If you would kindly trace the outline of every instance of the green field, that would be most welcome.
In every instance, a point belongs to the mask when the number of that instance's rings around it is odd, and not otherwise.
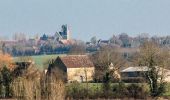
[[[60,54],[55,54],[53,55],[45,55],[31,56],[31,57],[35,63],[35,66],[36,64],[37,68],[42,69],[44,68],[44,62],[45,64],[48,60],[57,58],[59,56],[65,56],[62,54],[58,55]],[[18,57],[15,57],[14,60],[17,61],[18,61]]]
[[[88,88],[91,89],[89,90],[94,92],[95,91],[102,91],[102,83],[88,83]],[[73,84],[75,83],[70,83],[66,85],[66,89],[69,89],[75,87],[82,88],[84,88],[82,87],[87,88],[87,84],[85,83],[79,83]],[[170,83],[167,83],[166,88],[166,92],[161,95],[163,96],[170,96]],[[111,83],[111,87],[118,85],[118,83]],[[145,89],[146,88],[148,92],[149,90],[149,85],[148,84],[144,84],[146,85]],[[125,83],[124,82],[125,86],[131,85],[129,84],[133,84],[131,83]],[[143,83],[132,83],[134,84],[142,85]]]

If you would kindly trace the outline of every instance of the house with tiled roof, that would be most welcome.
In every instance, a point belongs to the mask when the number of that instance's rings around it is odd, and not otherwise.
[[[47,70],[53,70],[54,68],[58,68],[64,72],[65,72],[67,82],[71,82],[75,81],[80,82],[92,81],[93,79],[94,70],[95,68],[92,62],[88,56],[86,55],[69,55],[65,56],[57,57],[55,61],[53,62],[55,63],[53,67],[52,67]]]

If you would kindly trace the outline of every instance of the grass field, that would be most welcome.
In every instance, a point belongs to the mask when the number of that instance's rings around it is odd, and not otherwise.
[[[88,83],[88,86],[91,91],[102,91],[102,83]],[[74,84],[70,83],[66,85],[66,87],[67,89],[74,86],[77,87],[87,87],[87,84],[85,83],[80,83]],[[170,84],[169,82],[166,86],[166,92],[161,96],[168,96],[169,98],[170,94]],[[118,83],[112,83],[111,86],[118,85]],[[127,86],[131,84],[133,83],[125,83],[126,87]],[[145,85],[148,87],[144,87],[148,89],[149,92],[149,87],[146,83]],[[142,85],[142,83],[136,83],[134,84],[138,84]]]
[[[166,87],[166,92],[162,95],[166,96],[170,96],[170,83],[168,83]]]
[[[34,61],[36,66],[38,67],[36,68],[43,69],[44,67],[44,63],[51,59],[54,59],[58,57],[59,56],[65,56],[62,54],[58,55],[60,54],[55,54],[53,55],[45,55],[31,56],[31,57]],[[17,58],[19,57],[15,57],[14,60],[17,61],[18,59]]]

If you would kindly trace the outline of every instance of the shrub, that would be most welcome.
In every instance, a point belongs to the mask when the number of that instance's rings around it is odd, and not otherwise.
[[[148,97],[149,92],[148,94],[148,90],[146,86],[146,85],[133,84],[129,84],[131,85],[127,86],[128,94],[129,97],[132,97],[138,99],[142,99],[146,98],[147,95]]]
[[[12,94],[11,90],[10,85],[12,81],[12,76],[10,71],[6,66],[4,67],[3,67],[0,73],[0,88],[1,88],[0,92],[1,94],[0,93],[2,99],[3,96],[4,98],[7,97],[11,97],[12,95]]]
[[[13,91],[13,97],[17,98],[17,99],[32,100],[37,99],[41,99],[40,94],[41,90],[40,89],[40,85],[38,81],[36,80],[30,80],[20,77],[17,78],[13,81],[11,86]]]
[[[102,87],[103,91],[103,95],[106,99],[109,95],[111,95],[112,90],[111,89],[111,77],[109,72],[106,72],[104,76],[103,77],[103,82]]]
[[[24,77],[19,77],[15,79],[14,80],[11,85],[13,92],[13,97],[17,99],[30,100],[42,100],[40,99],[47,100],[64,100],[65,98],[65,88],[64,90],[65,86],[64,83],[60,80],[56,80],[55,78],[51,77],[50,76],[50,80],[42,80],[41,81],[38,79],[31,80]],[[46,77],[41,77],[44,79],[46,79]],[[39,83],[42,82],[41,84]],[[47,78],[49,79],[49,77]]]
[[[126,96],[127,92],[127,91],[126,87],[124,83],[120,82],[120,83],[113,85],[112,87],[114,98],[124,98]]]
[[[56,78],[55,76],[51,74],[52,75],[43,75],[41,78],[41,89],[40,87],[41,91],[41,98],[44,100],[64,100],[65,98],[65,86],[64,82],[60,79]]]
[[[76,82],[73,82],[72,84],[71,82],[67,89],[67,98],[80,99],[81,98],[82,99],[87,97],[87,95],[86,95],[88,91],[87,90],[87,89],[83,87],[80,83]]]
[[[158,89],[158,96],[163,95],[164,92],[165,94],[166,90],[167,83],[163,82],[164,83],[160,83],[160,85]]]

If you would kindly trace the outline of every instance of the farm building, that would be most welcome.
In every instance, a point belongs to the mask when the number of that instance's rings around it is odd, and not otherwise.
[[[64,71],[64,76],[66,76],[65,78],[67,82],[71,82],[76,81],[80,82],[91,81],[93,80],[94,69],[95,69],[93,64],[90,59],[87,55],[67,55],[69,56],[57,57],[58,58],[54,61],[54,65],[53,66],[49,66],[48,71],[49,72],[50,72],[54,69],[57,68],[61,70],[63,73]]]
[[[40,77],[40,73],[38,69],[36,69],[35,65],[34,67],[34,62],[32,61],[17,61],[19,62],[14,62],[13,65],[12,73],[15,78],[20,77],[27,77],[28,79],[28,77],[32,79],[39,79]]]
[[[131,82],[134,81],[134,82],[138,81],[138,82],[147,80],[146,79],[146,73],[148,72],[149,68],[146,66],[141,66],[139,67],[129,67],[121,71],[121,76],[122,80],[126,80],[127,82],[127,80]],[[164,75],[164,81],[166,82],[170,82],[170,70],[166,69],[164,69],[160,68],[159,71],[159,75]],[[156,67],[157,69],[159,68],[157,67]],[[163,73],[165,74],[162,74]]]

